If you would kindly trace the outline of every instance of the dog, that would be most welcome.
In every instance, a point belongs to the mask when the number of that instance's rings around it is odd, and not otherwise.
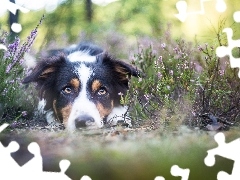
[[[90,44],[83,43],[72,47],[59,50],[50,51],[50,56],[47,57],[39,61],[36,66],[28,76],[24,78],[23,83],[24,84],[35,82],[39,95],[39,108],[44,111],[48,123],[59,122],[63,124],[66,129],[73,130],[85,127],[86,128],[102,128],[105,124],[116,125],[119,120],[124,120],[127,113],[128,108],[120,103],[120,99],[126,95],[128,88],[129,80],[131,76],[139,77],[139,71],[131,65],[115,58],[97,46]],[[127,119],[127,123],[131,126],[131,120]]]

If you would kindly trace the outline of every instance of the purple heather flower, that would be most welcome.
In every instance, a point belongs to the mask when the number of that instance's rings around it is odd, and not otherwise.
[[[20,50],[20,51],[17,56],[18,58],[18,59],[22,57],[25,52],[29,52],[30,51],[30,47],[31,47],[37,35],[37,29],[35,28],[36,29],[32,30],[30,34],[27,38],[27,42],[23,44]]]
[[[22,59],[25,53],[30,51],[30,49],[37,35],[37,29],[42,22],[43,18],[43,16],[39,23],[35,29],[31,31],[30,35],[27,37],[27,41],[22,45],[20,49],[18,48],[20,41],[20,39],[18,38],[15,39],[14,43],[9,45],[8,50],[11,53],[6,56],[7,57],[13,57],[12,62],[7,66],[6,73],[9,73],[14,66],[18,63],[22,64],[23,63]]]
[[[15,55],[17,53],[20,42],[20,38],[19,37],[15,37],[15,41],[11,44],[9,44],[7,49],[8,49],[7,53],[5,57],[6,58],[13,58]]]
[[[147,101],[149,100],[150,96],[147,94],[144,95],[144,96]]]
[[[161,46],[163,49],[167,46],[166,45],[165,43],[162,43]]]
[[[158,72],[157,75],[160,80],[162,76],[161,72]]]
[[[226,70],[219,70],[219,75],[222,76],[224,75],[225,71]]]
[[[8,49],[9,51],[16,52],[16,51],[18,47],[20,42],[20,38],[19,37],[15,37],[15,41],[11,44],[9,44]]]
[[[162,56],[159,56],[158,61],[160,63],[162,63]]]
[[[13,66],[14,66],[16,62],[20,61],[23,57],[23,55],[27,52],[29,52],[32,45],[37,35],[37,32],[39,31],[37,31],[40,24],[42,24],[43,18],[44,20],[44,14],[40,20],[39,24],[37,25],[35,29],[32,30],[30,34],[27,38],[27,42],[24,43],[21,47],[17,55],[16,56],[16,61],[13,62]]]
[[[19,50],[20,38],[16,37],[15,36],[15,41],[11,44],[8,45],[8,50],[5,56],[6,60],[8,58],[12,59],[12,63],[8,64],[7,68],[6,69],[6,73],[9,73],[14,65],[17,61],[16,56],[17,58],[17,54]]]
[[[35,29],[31,31],[31,33],[30,37],[33,37],[37,35],[37,29]]]
[[[19,60],[19,64],[22,65],[24,63],[24,59],[23,58]]]
[[[203,51],[203,48],[199,45],[198,44],[198,49],[199,51]]]
[[[180,53],[179,52],[179,51],[177,47],[176,47],[174,48],[173,49],[176,54]]]
[[[13,80],[9,81],[9,83],[13,84],[15,81],[16,80]]]
[[[12,67],[12,64],[9,64],[6,69],[6,73],[9,73]]]
[[[23,117],[27,116],[27,111],[22,111],[22,115]]]
[[[202,72],[203,68],[199,63],[194,63],[195,69],[197,72]]]

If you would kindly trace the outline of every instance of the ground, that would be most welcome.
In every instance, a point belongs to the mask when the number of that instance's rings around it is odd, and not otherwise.
[[[48,127],[42,128],[43,127],[16,129],[13,130],[9,129],[1,133],[1,142],[6,147],[10,141],[15,140],[20,144],[20,150],[12,155],[21,166],[33,157],[28,151],[27,147],[29,143],[34,141],[38,143],[41,149],[41,153],[43,158],[43,167],[45,171],[59,171],[59,160],[66,159],[70,160],[71,164],[66,173],[71,179],[80,179],[83,175],[87,175],[94,179],[111,179],[115,180],[130,179],[142,179],[146,180],[153,179],[157,176],[163,176],[166,180],[171,179],[182,179],[179,177],[173,177],[170,173],[170,169],[175,164],[182,168],[190,168],[190,174],[189,179],[216,179],[217,173],[221,170],[231,173],[233,162],[219,157],[217,157],[215,167],[207,167],[204,163],[204,159],[207,154],[207,150],[211,149],[217,146],[213,138],[215,131],[205,131],[197,129],[193,130],[185,126],[181,126],[174,131],[170,131],[157,129],[154,130],[145,125],[137,128],[128,128],[119,126],[115,127],[111,127],[95,130],[82,130],[73,133],[69,133],[64,130],[55,130]],[[225,131],[227,142],[239,137],[239,128],[232,127],[229,131]]]

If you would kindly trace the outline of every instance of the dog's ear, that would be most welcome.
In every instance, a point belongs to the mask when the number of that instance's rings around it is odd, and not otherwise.
[[[24,79],[22,82],[23,84],[27,84],[33,82],[37,82],[38,86],[41,86],[42,83],[46,81],[49,77],[51,77],[58,68],[64,61],[65,63],[65,57],[63,56],[52,56],[54,57],[47,58],[43,60],[40,61],[33,70],[31,74],[25,78]]]
[[[128,76],[132,76],[139,77],[140,75],[140,71],[135,67],[134,67],[131,65],[125,62],[119,60],[115,60],[114,70],[118,73],[119,73],[119,75],[124,77]]]
[[[119,79],[124,81],[127,80],[128,80],[128,78],[132,76],[139,77],[141,76],[141,72],[135,67],[123,61],[119,60],[117,60],[109,55],[108,53],[104,52],[97,56],[97,60],[104,64],[111,64],[111,65],[113,69],[118,75]]]
[[[114,63],[114,70],[117,76],[118,80],[120,80],[120,82],[124,84],[128,87],[128,83],[130,78],[131,78],[131,76],[139,77],[140,76],[140,72],[136,68],[129,64],[125,62],[119,60],[115,60],[113,61]]]

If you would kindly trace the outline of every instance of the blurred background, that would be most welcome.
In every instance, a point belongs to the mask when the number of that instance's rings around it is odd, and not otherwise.
[[[225,27],[230,27],[234,24],[233,15],[235,11],[240,10],[240,4],[239,0],[179,0],[187,3],[187,13],[191,13],[183,23],[175,16],[179,12],[176,6],[177,0],[53,0],[49,1],[45,0],[38,1],[24,0],[10,0],[16,4],[31,10],[27,13],[18,11],[14,17],[10,17],[10,13],[4,5],[4,1],[0,8],[0,28],[4,30],[10,31],[9,24],[15,21],[22,25],[22,31],[16,34],[25,39],[30,32],[35,27],[44,13],[45,18],[40,28],[34,47],[37,52],[43,49],[47,49],[58,48],[81,41],[91,41],[105,48],[115,55],[119,55],[125,58],[129,57],[129,52],[137,47],[142,40],[149,42],[153,39],[155,40],[161,38],[167,26],[171,26],[171,30],[172,36],[176,38],[183,37],[192,42],[207,42],[212,40],[220,26],[224,24]],[[217,11],[216,7],[220,3],[226,3],[226,10],[222,12]],[[240,32],[235,29],[234,38],[239,37]],[[201,2],[203,3],[202,13],[198,13],[202,9]]]

